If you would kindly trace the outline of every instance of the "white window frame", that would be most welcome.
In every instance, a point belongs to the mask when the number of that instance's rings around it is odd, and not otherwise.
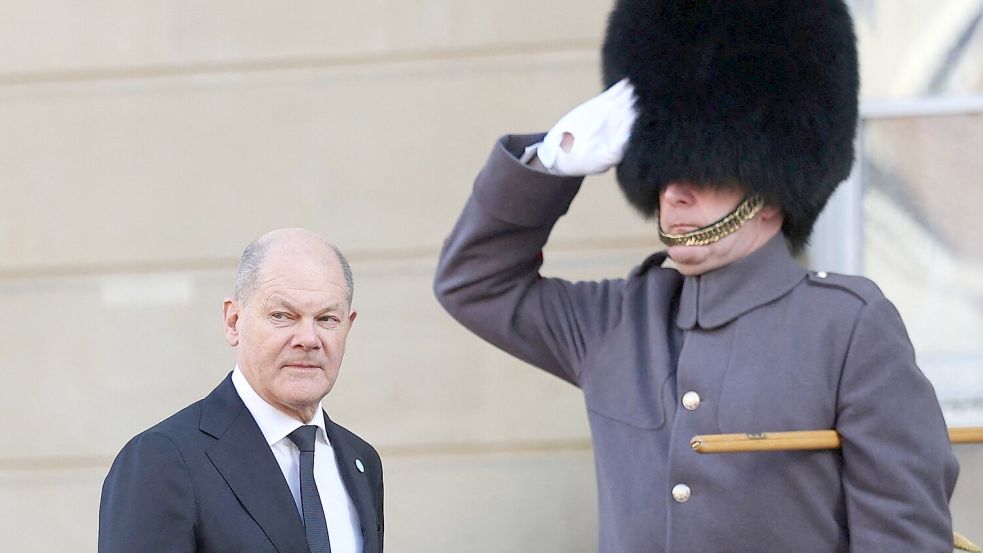
[[[856,143],[856,157],[852,173],[838,188],[817,220],[806,254],[810,268],[834,272],[859,275],[864,273],[863,258],[864,251],[863,188],[864,133],[868,122],[887,119],[961,115],[983,115],[983,95],[960,97],[943,97],[903,100],[872,100],[861,103]]]
[[[901,101],[869,101],[862,104],[856,144],[856,160],[850,177],[840,185],[817,222],[810,247],[806,251],[808,262],[811,268],[848,274],[864,275],[864,245],[863,186],[864,134],[868,123],[887,119],[966,115],[983,115],[983,94],[979,96],[930,98]],[[983,419],[983,406],[980,406],[983,380],[977,375],[967,381],[958,394],[953,392],[952,383],[969,376],[960,364],[927,365],[923,363],[922,368],[934,383],[947,420],[952,424],[980,424]],[[974,359],[968,366],[974,367],[978,364]],[[979,390],[965,395],[966,390]],[[983,149],[982,143],[977,149]]]

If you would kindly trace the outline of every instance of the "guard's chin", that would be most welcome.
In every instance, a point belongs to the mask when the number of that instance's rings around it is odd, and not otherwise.
[[[710,255],[709,246],[668,246],[666,250],[669,257],[676,266],[678,272],[686,276],[693,276],[701,274],[709,270],[707,266]]]

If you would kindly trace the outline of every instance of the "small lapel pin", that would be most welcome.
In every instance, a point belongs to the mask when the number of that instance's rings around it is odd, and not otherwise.
[[[365,471],[364,466],[360,459],[355,459],[355,463],[354,461],[355,466],[360,473],[364,473]]]

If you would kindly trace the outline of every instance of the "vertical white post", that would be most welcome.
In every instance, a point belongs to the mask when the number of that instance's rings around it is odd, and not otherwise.
[[[865,157],[863,146],[864,119],[860,121],[855,144],[855,161],[850,176],[839,185],[816,222],[806,253],[809,267],[813,269],[848,274],[861,274],[863,270],[863,161]]]

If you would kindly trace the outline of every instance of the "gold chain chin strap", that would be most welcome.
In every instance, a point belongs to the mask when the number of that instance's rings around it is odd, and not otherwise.
[[[763,199],[759,196],[751,196],[744,199],[732,212],[721,219],[707,226],[680,234],[669,234],[662,231],[660,223],[659,230],[659,236],[662,243],[668,246],[702,246],[711,244],[738,230],[756,215],[764,205]]]

